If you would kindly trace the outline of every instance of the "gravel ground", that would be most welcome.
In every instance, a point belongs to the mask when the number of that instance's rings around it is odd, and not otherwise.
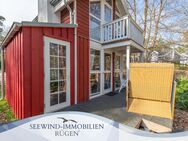
[[[174,122],[173,127],[173,131],[176,132],[184,131],[188,131],[188,110],[187,112],[185,111],[181,111],[183,110],[176,109],[175,112]]]

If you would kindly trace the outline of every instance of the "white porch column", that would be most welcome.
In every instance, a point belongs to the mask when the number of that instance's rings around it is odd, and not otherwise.
[[[129,81],[129,77],[130,65],[130,46],[127,46],[126,51],[126,75],[127,83]]]
[[[100,77],[101,79],[100,84],[101,82],[100,88],[101,86],[100,93],[103,94],[104,94],[104,50],[102,47],[101,52],[101,63],[100,61],[101,65],[101,76]]]

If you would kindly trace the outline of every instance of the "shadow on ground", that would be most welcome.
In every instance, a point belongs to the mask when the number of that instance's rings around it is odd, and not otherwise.
[[[173,124],[172,120],[168,119],[161,118],[157,117],[149,116],[126,112],[125,93],[125,91],[121,91],[123,92],[117,94],[113,96],[105,95],[92,99],[87,102],[79,104],[62,109],[59,111],[77,111],[91,113],[104,117],[108,118],[123,124],[133,127],[135,127],[138,122],[143,118],[159,124],[163,125],[167,127],[172,128],[172,124]]]

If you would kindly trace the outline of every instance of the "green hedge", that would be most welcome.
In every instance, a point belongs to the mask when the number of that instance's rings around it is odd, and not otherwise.
[[[176,93],[177,91],[176,98],[176,107],[182,110],[187,110],[188,112],[188,79],[182,77],[182,78],[177,79],[177,89]]]

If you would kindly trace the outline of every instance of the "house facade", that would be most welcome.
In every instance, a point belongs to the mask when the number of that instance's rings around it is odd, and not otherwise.
[[[30,22],[14,23],[2,45],[5,51],[6,61],[6,98],[16,114],[17,118],[23,118],[48,112],[56,111],[68,106],[87,101],[93,98],[112,92],[119,90],[128,78],[129,74],[129,62],[140,62],[144,51],[143,44],[143,31],[135,21],[129,16],[125,0],[38,0],[38,15],[34,22]]]

